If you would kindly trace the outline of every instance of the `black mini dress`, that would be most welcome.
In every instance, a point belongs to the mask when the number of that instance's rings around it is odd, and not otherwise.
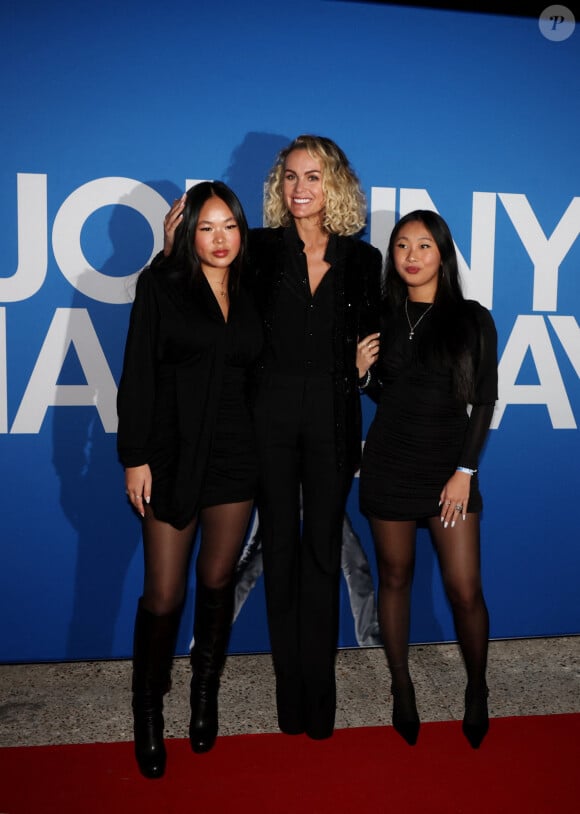
[[[406,315],[402,307],[385,317],[381,334],[381,351],[371,378],[381,387],[377,391],[378,407],[365,442],[359,482],[360,509],[365,515],[387,520],[417,520],[438,515],[440,491],[459,465],[475,469],[488,431],[497,394],[497,341],[494,323],[488,311],[476,302],[467,300],[465,307],[474,327],[468,342],[475,373],[475,396],[470,407],[454,395],[452,369],[428,352],[433,319],[427,303],[408,303],[409,319],[413,325],[424,315],[411,338]],[[473,475],[467,512],[480,512],[482,504],[477,475]]]

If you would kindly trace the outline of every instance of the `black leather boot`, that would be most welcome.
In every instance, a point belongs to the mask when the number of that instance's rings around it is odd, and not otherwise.
[[[163,696],[170,688],[171,668],[181,613],[181,609],[160,616],[153,614],[143,607],[140,599],[136,617],[134,642],[132,687],[133,695],[134,738],[135,756],[141,773],[148,778],[158,778],[164,775],[166,763],[166,753],[163,737],[164,722],[163,717]]]
[[[192,674],[191,685],[191,718],[189,732],[191,747],[194,752],[201,753],[209,751],[214,745],[218,731],[218,696],[220,677],[223,666],[232,623],[234,598],[234,588],[233,583],[222,589],[210,589],[198,583],[196,590],[196,603],[194,625],[194,645],[191,655]]]

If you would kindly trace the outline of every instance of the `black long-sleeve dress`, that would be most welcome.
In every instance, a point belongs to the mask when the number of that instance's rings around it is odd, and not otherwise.
[[[243,288],[230,294],[230,308],[227,322],[204,275],[200,274],[194,283],[185,283],[179,270],[167,262],[153,265],[140,274],[132,310],[117,401],[119,421],[117,440],[119,458],[125,468],[149,463],[152,473],[151,505],[156,518],[183,529],[202,507],[251,499],[256,490],[257,464],[253,427],[248,402],[247,384],[249,372],[262,347],[262,324],[251,297]]]
[[[359,489],[361,511],[367,515],[389,520],[410,520],[436,516],[439,512],[440,491],[459,465],[475,470],[489,427],[497,394],[497,337],[492,317],[486,309],[475,301],[466,301],[465,307],[473,328],[467,338],[467,347],[473,363],[475,391],[471,408],[454,394],[452,367],[428,352],[433,324],[428,311],[429,304],[408,302],[409,318],[414,325],[424,313],[413,338],[409,339],[409,327],[403,307],[386,316],[381,334],[381,351],[372,377],[380,382],[378,409],[367,435],[361,467]],[[479,512],[483,506],[476,473],[472,478],[467,512]]]

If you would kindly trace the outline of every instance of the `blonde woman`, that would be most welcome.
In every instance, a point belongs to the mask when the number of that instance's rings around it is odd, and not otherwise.
[[[288,734],[304,733],[315,739],[327,738],[333,733],[336,701],[334,663],[337,644],[342,524],[348,492],[361,455],[361,423],[359,387],[378,351],[381,257],[379,251],[357,238],[365,223],[365,200],[358,181],[343,151],[329,138],[303,135],[280,152],[267,181],[265,195],[265,218],[269,228],[253,230],[250,240],[250,261],[255,293],[265,328],[265,349],[260,362],[254,412],[258,449],[260,481],[258,504],[263,540],[264,575],[271,646],[275,673],[279,729]]]
[[[259,473],[258,509],[262,538],[265,586],[270,639],[275,674],[278,721],[281,731],[321,739],[333,734],[336,700],[334,664],[337,644],[342,527],[346,500],[361,454],[361,418],[359,386],[364,384],[379,347],[380,277],[382,261],[379,251],[357,237],[365,226],[366,206],[361,186],[344,152],[329,138],[302,134],[279,153],[265,185],[265,228],[249,231],[250,274],[265,333],[264,350],[258,364],[254,397],[254,420],[258,451]],[[182,199],[175,202],[165,220],[165,252],[170,251],[173,233],[182,216]]]

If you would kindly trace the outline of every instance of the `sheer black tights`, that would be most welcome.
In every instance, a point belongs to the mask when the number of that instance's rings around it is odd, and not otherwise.
[[[489,617],[482,591],[480,569],[479,515],[468,514],[466,520],[459,519],[454,528],[444,529],[438,517],[429,519],[429,528],[437,555],[447,596],[451,606],[457,638],[465,664],[469,685],[477,692],[485,687],[489,630]],[[409,684],[408,651],[411,589],[415,559],[416,522],[412,521],[386,521],[372,518],[371,525],[377,556],[379,576],[378,609],[380,629],[395,690]]]
[[[247,529],[252,508],[252,501],[246,501],[208,507],[200,511],[199,515],[184,530],[178,530],[169,524],[156,519],[150,507],[146,506],[143,531],[145,571],[143,597],[142,603],[147,610],[157,615],[169,613],[181,606],[184,600],[188,577],[189,565],[198,522],[201,528],[201,540],[196,565],[196,580],[211,589],[223,588],[232,580],[243,540]]]

